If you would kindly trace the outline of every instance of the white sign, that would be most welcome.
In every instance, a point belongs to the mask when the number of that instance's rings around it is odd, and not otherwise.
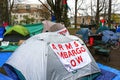
[[[68,35],[69,35],[69,33],[67,29],[65,28],[62,29],[55,32],[59,33],[57,34]]]
[[[51,43],[50,46],[52,49],[56,54],[66,69],[70,72],[78,69],[83,67],[87,65],[91,62],[91,59],[88,53],[87,52],[86,48],[83,46],[77,41],[72,41],[68,43],[61,43],[63,44],[59,43]]]

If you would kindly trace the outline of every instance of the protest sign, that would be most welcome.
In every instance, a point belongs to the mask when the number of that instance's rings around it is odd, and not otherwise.
[[[81,45],[79,41],[70,41],[72,42],[64,43],[51,43],[50,46],[55,53],[58,57],[61,62],[64,66],[69,72],[76,70],[83,67],[87,65],[91,62],[91,59],[88,53],[86,48],[82,45]]]

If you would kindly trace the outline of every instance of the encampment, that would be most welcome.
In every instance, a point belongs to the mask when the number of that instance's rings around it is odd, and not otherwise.
[[[88,75],[89,75],[100,72],[100,70],[97,65],[94,59],[91,54],[82,40],[75,36],[70,35],[64,36],[65,35],[56,34],[56,32],[49,32],[45,33],[42,33],[34,36],[25,41],[22,45],[19,46],[7,61],[5,66],[8,72],[7,72],[8,74],[10,70],[14,75],[14,79],[16,74],[17,78],[21,76],[22,74],[21,80],[25,80],[23,79],[30,80],[75,80],[79,78],[79,79]],[[10,77],[11,77],[12,74],[11,73],[7,75]],[[12,66],[12,70],[11,69]],[[12,71],[13,69],[14,71]],[[13,73],[15,72],[17,73]]]

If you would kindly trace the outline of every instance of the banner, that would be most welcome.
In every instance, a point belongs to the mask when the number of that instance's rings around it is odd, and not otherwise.
[[[77,41],[70,41],[72,42],[64,43],[51,43],[50,46],[55,53],[58,57],[61,62],[64,66],[69,72],[76,70],[83,67],[87,65],[92,61],[88,53],[87,52],[86,48]]]

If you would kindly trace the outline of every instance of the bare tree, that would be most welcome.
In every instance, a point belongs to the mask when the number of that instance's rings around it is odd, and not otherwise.
[[[8,21],[10,25],[12,21],[11,18],[12,20],[11,15],[12,9],[14,4],[14,0],[8,0],[8,6],[9,4],[8,8],[8,12],[9,18],[7,19],[10,21]]]
[[[78,0],[75,0],[75,28],[77,28],[77,24],[76,26],[77,22],[77,4]]]
[[[41,15],[44,19],[49,20],[51,15],[49,14],[51,14],[49,8],[48,4],[45,4],[40,6],[41,8],[39,9],[40,17]]]
[[[95,18],[97,27],[99,26],[99,23],[100,13],[103,9],[105,4],[105,0],[99,1],[101,0],[97,0],[97,3],[96,14]]]
[[[6,0],[4,0],[0,2],[0,10],[1,10],[0,15],[1,21],[0,22],[1,26],[3,22],[8,22],[8,1]]]
[[[1,17],[0,24],[2,24],[4,22],[8,22],[10,25],[11,21],[11,13],[14,2],[14,0],[4,0],[0,2],[0,12],[1,10],[0,15],[0,19]]]
[[[108,15],[108,26],[111,27],[111,8],[112,0],[109,0],[109,4]]]
[[[67,0],[47,0],[47,4],[48,3],[50,7],[49,11],[50,11],[52,16],[55,16],[56,20],[56,22],[63,22],[64,23],[66,27],[70,25],[69,22],[70,24],[67,13],[68,11]],[[40,0],[39,0],[40,2],[42,1]],[[44,5],[43,2],[42,4]]]

